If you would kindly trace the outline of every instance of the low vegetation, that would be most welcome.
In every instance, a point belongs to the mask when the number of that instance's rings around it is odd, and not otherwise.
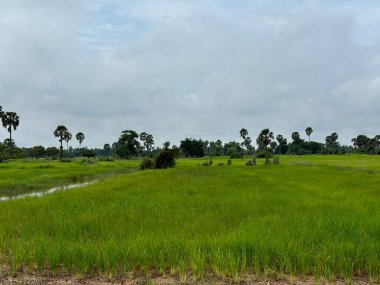
[[[28,198],[0,203],[0,261],[14,271],[23,268],[32,271],[36,268],[41,272],[47,268],[51,274],[105,274],[109,275],[126,274],[135,270],[141,272],[154,270],[163,274],[167,272],[184,280],[190,271],[194,279],[203,280],[208,272],[220,277],[229,276],[237,280],[245,274],[267,275],[282,274],[293,276],[307,276],[322,277],[332,281],[339,278],[349,281],[354,276],[360,276],[371,281],[380,281],[380,203],[378,187],[380,183],[380,159],[375,156],[295,156],[281,158],[281,164],[264,165],[266,159],[256,159],[256,167],[246,167],[246,159],[236,159],[228,166],[224,164],[228,158],[213,158],[213,165],[206,167],[199,166],[205,159],[179,159],[175,168],[116,175],[84,188],[61,192],[37,198]],[[138,167],[139,161],[130,160],[128,166],[121,162],[98,162],[88,165],[77,162],[47,164],[10,163],[4,164],[1,173],[5,177],[17,169],[19,180],[13,179],[14,184],[23,184],[22,176],[34,177],[36,173],[62,173],[75,166],[78,173],[92,167],[102,172],[116,164],[120,167]]]

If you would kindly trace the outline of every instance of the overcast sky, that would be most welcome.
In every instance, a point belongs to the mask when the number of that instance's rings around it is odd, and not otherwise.
[[[239,129],[246,127],[254,140],[261,129],[270,128],[276,135],[280,133],[289,139],[293,131],[299,131],[305,137],[304,129],[310,125],[314,130],[312,139],[324,141],[325,136],[337,131],[341,143],[349,144],[351,138],[362,133],[372,136],[380,133],[380,1],[352,0],[303,1],[299,0],[235,0],[231,1],[187,0],[86,1],[70,0],[0,0],[0,103],[6,111],[16,111],[20,117],[20,125],[14,135],[17,146],[59,145],[52,133],[57,125],[65,125],[74,135],[80,130],[86,135],[84,146],[93,147],[116,141],[123,130],[153,133],[157,146],[168,140],[175,144],[186,137],[228,141],[239,140]],[[0,131],[0,141],[8,135],[3,127]],[[73,139],[69,144],[75,147],[79,144]]]

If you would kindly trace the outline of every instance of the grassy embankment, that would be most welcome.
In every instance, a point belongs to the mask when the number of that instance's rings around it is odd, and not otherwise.
[[[331,281],[338,277],[349,280],[352,276],[365,276],[372,280],[380,280],[380,157],[360,156],[307,156],[301,157],[282,157],[280,165],[263,166],[261,160],[256,167],[244,166],[244,160],[233,160],[233,166],[198,167],[203,160],[180,160],[175,169],[147,171],[111,177],[91,186],[66,192],[60,192],[40,198],[28,198],[0,203],[0,261],[15,270],[25,266],[31,270],[36,265],[40,271],[49,267],[52,274],[62,271],[74,274],[126,273],[136,269],[143,270],[169,271],[184,278],[190,269],[194,278],[204,278],[206,272],[212,272],[218,276],[231,276],[237,278],[247,273],[264,274],[282,273],[290,275],[325,277]],[[14,172],[18,175],[24,171],[26,175],[31,171],[25,163],[25,168]],[[2,175],[6,175],[7,169],[2,169]]]

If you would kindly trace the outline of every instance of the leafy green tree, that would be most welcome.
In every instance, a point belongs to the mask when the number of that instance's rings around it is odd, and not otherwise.
[[[214,142],[212,140],[210,143],[210,155],[213,156],[219,156],[223,155],[223,145],[221,140],[218,140]]]
[[[54,131],[54,133],[53,133],[55,137],[59,138],[60,146],[60,158],[62,161],[63,155],[63,141],[65,138],[65,133],[69,131],[68,130],[65,126],[61,125],[59,125]]]
[[[378,148],[379,144],[377,136],[373,137],[375,138],[370,138],[365,135],[358,135],[357,137],[352,139],[352,141],[354,145],[354,147],[356,147],[360,153],[373,154],[375,153],[376,148]]]
[[[56,157],[59,153],[60,155],[60,150],[58,148],[54,147],[47,147],[46,150],[46,155],[50,157]]]
[[[325,141],[325,145],[327,153],[331,153],[334,154],[338,153],[339,143],[337,142],[338,136],[339,135],[335,132],[328,136],[326,137]]]
[[[116,145],[116,153],[119,157],[128,159],[133,157],[134,156],[138,155],[138,150],[140,146],[140,144],[137,139],[139,138],[139,135],[133,130],[126,130],[124,131],[123,131]]]
[[[36,157],[41,157],[45,156],[46,152],[45,148],[42,146],[35,146],[31,148],[31,154],[32,156],[38,158]]]
[[[80,147],[81,149],[81,145],[85,138],[84,134],[82,132],[78,132],[76,135],[76,139],[79,141]]]
[[[145,132],[142,132],[140,135],[140,139],[143,143],[143,147],[141,149],[143,154],[145,154],[145,151],[149,153],[150,153],[154,144],[154,142],[153,135],[149,134]]]
[[[268,148],[267,147],[274,138],[273,133],[267,128],[268,129],[263,129],[260,133],[256,140],[256,142],[260,151],[261,150]]]
[[[67,150],[69,150],[68,142],[72,139],[72,134],[67,130],[64,134],[64,140],[66,141],[67,145]]]
[[[200,139],[198,140],[187,138],[186,139],[181,141],[180,144],[180,148],[186,157],[203,157],[204,155],[204,149],[203,151],[204,142]]]
[[[287,141],[286,137],[285,139],[280,133],[276,138],[278,145],[275,150],[274,153],[279,154],[286,154],[288,152],[289,148]]]
[[[6,128],[9,133],[9,139],[12,143],[12,127],[14,131],[15,131],[19,125],[20,119],[16,112],[5,112],[1,117],[2,123],[4,128]],[[13,147],[11,143],[10,150],[10,156],[12,159],[12,149]]]
[[[301,142],[300,136],[299,132],[293,132],[291,136],[294,144],[300,144]]]

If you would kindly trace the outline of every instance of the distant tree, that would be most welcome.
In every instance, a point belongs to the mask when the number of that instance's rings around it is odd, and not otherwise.
[[[4,128],[6,128],[9,133],[9,138],[10,142],[12,142],[12,127],[14,131],[15,131],[19,125],[19,116],[14,112],[5,112],[7,113],[3,113],[1,117],[2,123]],[[10,149],[10,156],[12,159],[12,149],[13,147],[11,143]]]
[[[372,154],[375,153],[376,148],[378,148],[379,144],[379,142],[377,136],[373,137],[375,138],[370,138],[365,135],[358,135],[357,137],[352,139],[352,141],[354,145],[354,147],[356,147],[360,153]]]
[[[171,143],[167,141],[168,142],[164,142],[163,147],[164,149],[168,149],[169,148]]]
[[[251,138],[247,136],[247,138],[246,136],[243,142],[244,147],[246,148],[247,154],[251,154],[249,152],[251,151],[252,153],[252,149],[251,142],[252,142]]]
[[[337,142],[338,136],[339,135],[335,132],[328,136],[326,137],[325,141],[325,145],[327,152],[327,153],[331,153],[336,154],[338,151],[339,143]]]
[[[243,139],[244,140],[248,134],[248,133],[247,129],[243,128],[240,130],[240,135]]]
[[[276,139],[278,143],[278,145],[275,150],[274,152],[277,154],[286,154],[288,152],[289,148],[288,144],[287,143],[287,139],[285,138],[280,134],[278,135],[277,135]]]
[[[313,132],[313,129],[311,127],[307,127],[305,130],[306,133],[309,139],[309,144],[310,142],[310,137]]]
[[[62,125],[59,125],[55,130],[53,134],[54,134],[54,136],[59,138],[60,146],[60,158],[62,161],[63,155],[63,141],[65,138],[65,133],[68,131],[66,127]]]
[[[145,132],[142,132],[140,135],[140,139],[143,143],[143,153],[145,148],[146,152],[150,152],[154,144],[154,142],[153,135],[149,134]]]
[[[46,153],[46,151],[44,147],[42,146],[33,146],[31,150],[31,154],[32,156],[37,158],[38,157],[43,157]]]
[[[311,151],[310,138],[311,133],[312,135],[313,129],[311,127],[307,127],[305,130],[306,133],[309,139],[309,151]]]
[[[138,151],[140,144],[137,140],[140,136],[133,130],[126,130],[124,131],[123,131],[116,145],[116,153],[119,157],[128,159],[133,157],[134,156],[138,155]]]
[[[81,145],[85,138],[84,134],[82,132],[78,132],[76,135],[76,139],[79,141],[80,147],[81,149]]]
[[[50,157],[56,157],[60,152],[60,150],[58,148],[54,147],[47,147],[46,150],[46,155]]]
[[[202,157],[204,156],[204,152],[203,148],[204,142],[200,139],[198,140],[187,138],[180,142],[180,148],[186,157]]]
[[[208,144],[210,144],[210,155],[213,156],[219,156],[223,155],[223,151],[224,151],[222,142],[221,140],[214,141],[212,141]]]
[[[263,129],[260,133],[256,140],[256,142],[260,151],[261,150],[268,148],[267,147],[274,138],[273,133],[268,129]]]
[[[270,147],[273,152],[274,152],[277,146],[278,146],[277,142],[273,141],[270,143]]]
[[[94,157],[96,156],[96,152],[94,150],[90,149],[84,149],[82,153],[83,157],[86,157],[89,161],[89,158]]]
[[[107,156],[108,155],[109,155],[111,151],[111,147],[110,144],[106,143],[105,145],[104,143],[103,149]]]
[[[64,134],[64,140],[66,141],[67,145],[67,150],[69,150],[68,143],[72,138],[72,134],[67,130],[66,131]]]
[[[293,132],[291,136],[294,144],[298,144],[301,143],[300,135],[299,132]]]

